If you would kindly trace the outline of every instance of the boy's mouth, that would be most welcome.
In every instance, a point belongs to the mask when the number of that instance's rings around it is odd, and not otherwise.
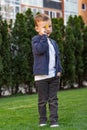
[[[48,37],[50,34],[51,33],[47,33]]]

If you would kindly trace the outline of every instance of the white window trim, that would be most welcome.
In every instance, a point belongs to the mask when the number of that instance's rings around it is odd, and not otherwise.
[[[84,3],[81,4],[83,5],[84,4],[85,9],[84,7],[84,10],[82,7],[82,11],[86,11],[86,4]]]

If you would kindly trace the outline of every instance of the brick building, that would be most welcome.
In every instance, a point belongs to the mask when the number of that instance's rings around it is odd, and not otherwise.
[[[85,23],[87,26],[87,0],[78,0],[78,6],[79,4],[78,9],[78,15],[81,15],[82,16]]]

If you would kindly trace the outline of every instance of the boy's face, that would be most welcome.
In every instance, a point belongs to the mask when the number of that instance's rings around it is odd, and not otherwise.
[[[52,25],[51,20],[47,20],[49,21],[42,21],[38,22],[36,27],[35,28],[35,29],[39,34],[40,35],[46,34],[48,37],[52,32]]]

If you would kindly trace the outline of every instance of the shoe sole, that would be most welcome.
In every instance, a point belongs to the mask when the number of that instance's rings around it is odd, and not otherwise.
[[[46,124],[41,124],[38,126],[42,127],[48,125]]]
[[[59,127],[59,125],[52,125],[49,127]]]

